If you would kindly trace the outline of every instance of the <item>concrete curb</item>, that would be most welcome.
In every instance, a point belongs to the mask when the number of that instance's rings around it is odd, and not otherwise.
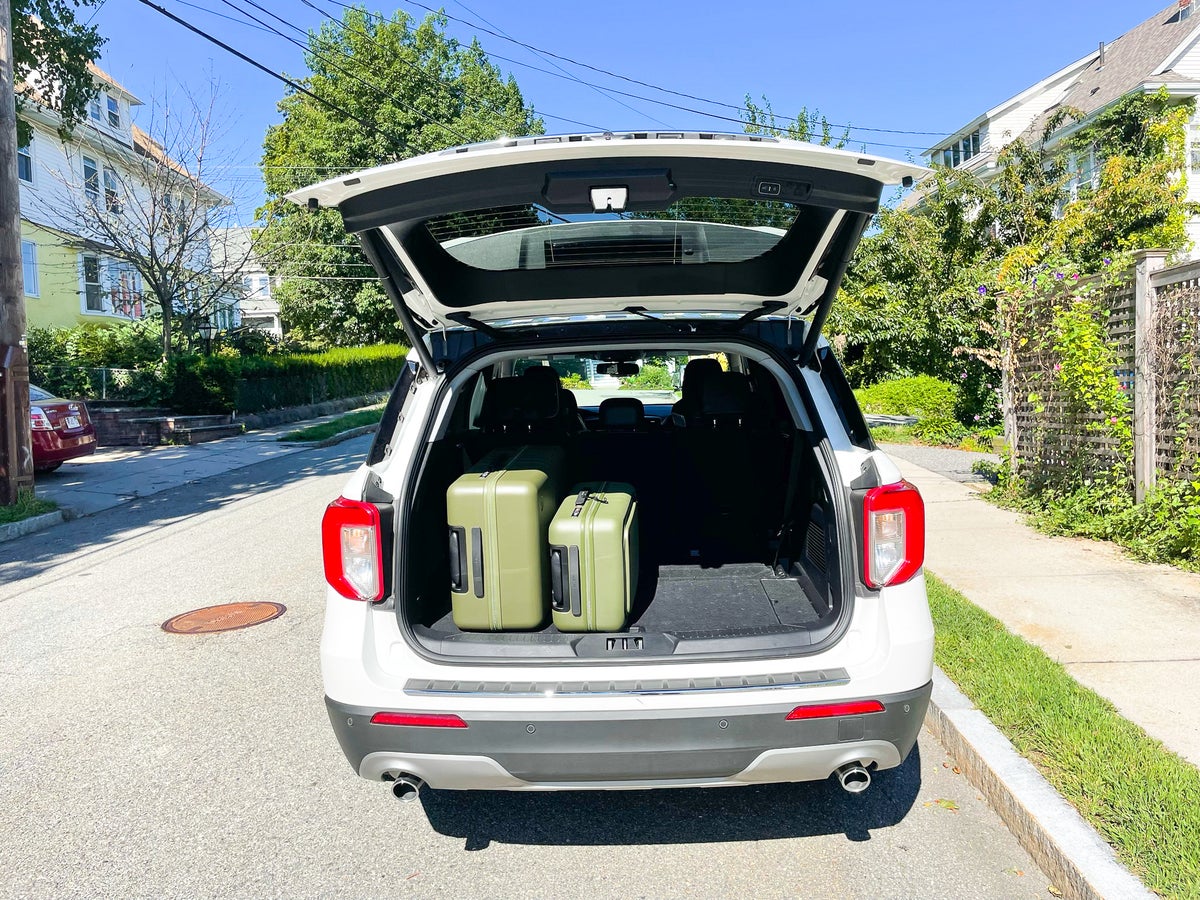
[[[985,717],[939,668],[935,668],[933,695],[925,724],[959,763],[968,779],[980,790],[1022,846],[1066,897],[1099,900],[1106,898],[1151,898],[1155,896],[1117,860],[1111,847],[1038,772],[1031,762],[1020,756],[1006,737]]]
[[[16,539],[54,526],[66,521],[67,517],[62,509],[11,523],[0,525],[0,543]]]
[[[379,424],[375,423],[358,427],[344,431],[325,439],[314,442],[290,442],[309,448],[325,448],[367,434],[378,432]]]

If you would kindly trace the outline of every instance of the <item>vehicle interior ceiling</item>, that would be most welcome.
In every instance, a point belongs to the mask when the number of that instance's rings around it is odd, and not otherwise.
[[[403,607],[410,623],[440,632],[456,631],[449,613],[446,488],[471,465],[494,447],[552,443],[566,448],[567,470],[560,494],[582,481],[615,481],[633,484],[638,499],[640,580],[628,626],[645,632],[688,633],[721,631],[729,634],[826,628],[840,614],[838,561],[832,504],[814,450],[812,434],[796,427],[777,378],[767,367],[747,357],[727,353],[725,370],[715,355],[695,357],[685,364],[678,400],[663,391],[660,403],[618,391],[582,393],[584,406],[559,381],[566,371],[550,357],[523,368],[510,359],[475,372],[457,392],[443,436],[430,445],[411,509],[405,557],[422,563],[410,565]]]

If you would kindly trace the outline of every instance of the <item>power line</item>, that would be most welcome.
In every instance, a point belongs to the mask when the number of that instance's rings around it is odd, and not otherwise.
[[[502,112],[498,108],[470,95],[465,91],[456,92],[439,79],[433,78],[419,68],[402,59],[397,58],[394,60],[414,71],[425,80],[427,84],[434,84],[455,99],[461,102],[471,100],[495,112]],[[350,29],[345,22],[309,0],[300,0],[307,6],[333,23],[344,32],[355,34],[365,38],[381,50],[385,50],[370,32],[358,29]],[[606,130],[601,126],[543,111],[533,111],[537,115],[600,131]],[[382,15],[377,15],[378,20],[382,23],[386,21]],[[253,4],[254,0],[246,0]]]
[[[590,88],[595,92],[610,99],[615,99],[603,89],[598,86],[585,81],[570,73],[565,69],[546,56],[542,56],[564,75],[576,82]],[[511,39],[510,35],[501,28],[459,0],[453,0],[456,4],[474,16]],[[620,105],[633,112],[645,115],[649,114],[635,108],[620,100],[616,100]],[[654,121],[666,128],[671,126],[654,116],[648,116]]]
[[[362,125],[369,130],[376,131],[374,126],[336,104],[319,96],[299,83],[275,71],[210,34],[149,0],[137,0],[141,3],[242,60],[277,80],[334,111]]]
[[[479,30],[494,37],[522,47],[544,57],[549,57],[627,82],[667,94],[740,112],[750,112],[746,107],[671,89],[599,67],[541,48],[499,32],[483,27],[447,13],[443,10],[437,10],[416,0],[403,0],[409,4],[430,13],[443,15],[449,19]],[[946,132],[888,129],[830,123],[830,127],[879,133],[921,136],[944,137]],[[650,102],[703,115],[710,114],[681,107],[639,95],[617,91],[611,88],[600,88]],[[712,117],[745,124],[743,120],[720,116]],[[341,0],[331,0],[347,9],[353,8]]]
[[[230,0],[221,0],[225,5],[258,23],[280,37],[294,44],[343,74],[374,91],[378,96],[386,100],[392,99],[392,95],[376,84],[344,68],[328,57],[322,55],[313,48],[311,44],[294,39],[237,6]],[[405,106],[406,109],[419,115],[431,124],[436,125],[463,142],[470,142],[467,137],[449,125],[414,107]],[[254,0],[245,0],[251,5],[290,27],[303,31],[260,5]],[[393,144],[398,143],[389,135],[385,135]]]

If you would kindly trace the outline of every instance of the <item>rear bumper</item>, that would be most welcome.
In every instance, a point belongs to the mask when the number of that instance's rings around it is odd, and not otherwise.
[[[529,790],[713,786],[825,779],[841,765],[855,762],[887,769],[899,765],[914,746],[930,700],[931,684],[912,691],[868,699],[882,700],[884,711],[870,714],[792,721],[785,718],[795,704],[694,709],[589,713],[504,713],[455,710],[468,724],[467,729],[374,725],[369,721],[375,710],[325,700],[338,741],[351,764],[362,777],[377,780],[403,772],[420,776],[433,788]]]
[[[88,425],[84,431],[69,435],[51,431],[32,431],[32,447],[35,467],[62,461],[94,453],[97,445],[97,440],[93,426]]]

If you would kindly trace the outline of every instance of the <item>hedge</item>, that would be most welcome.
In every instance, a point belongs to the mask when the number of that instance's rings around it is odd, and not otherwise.
[[[958,399],[958,386],[927,375],[919,375],[882,382],[854,391],[863,412],[884,415],[912,415],[921,418],[949,419],[953,420]]]
[[[174,361],[169,405],[177,411],[187,413],[252,413],[387,390],[393,385],[405,362],[408,348],[400,345],[382,345],[374,347],[334,349],[321,354],[256,356],[242,357],[227,355],[179,357]]]

